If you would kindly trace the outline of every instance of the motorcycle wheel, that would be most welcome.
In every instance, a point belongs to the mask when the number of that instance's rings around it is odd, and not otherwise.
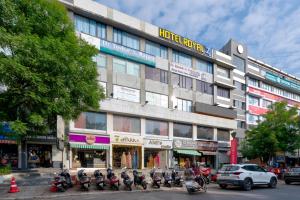
[[[129,189],[129,191],[132,191],[132,188],[130,184]]]
[[[119,189],[119,187],[117,185],[113,185],[113,190],[114,188],[117,192]]]
[[[142,183],[142,186],[145,191],[147,188],[147,184],[146,183]]]
[[[156,183],[158,190],[160,188],[160,184],[158,183]]]
[[[188,194],[192,194],[194,192],[190,189],[187,189]]]

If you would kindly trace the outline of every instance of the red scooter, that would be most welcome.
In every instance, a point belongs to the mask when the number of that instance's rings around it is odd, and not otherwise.
[[[106,185],[107,185],[112,189],[119,190],[120,182],[118,178],[113,172],[112,168],[109,167],[107,170],[107,174]]]

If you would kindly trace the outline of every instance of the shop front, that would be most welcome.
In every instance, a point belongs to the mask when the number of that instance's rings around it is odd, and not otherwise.
[[[230,143],[228,142],[219,142],[218,144],[217,161],[217,167],[220,168],[225,164],[230,164]]]
[[[15,169],[18,168],[18,146],[16,142],[16,141],[6,137],[7,136],[0,135],[0,166],[4,166],[9,165],[13,168]]]
[[[172,140],[148,138],[144,138],[144,167],[147,168],[154,168],[152,167],[164,169],[166,167],[170,167],[170,162],[169,164],[170,156],[170,149],[171,151],[173,145],[173,141]]]
[[[216,168],[216,158],[218,146],[218,142],[216,141],[197,141],[197,150],[201,152],[202,154],[202,156],[195,162],[199,162],[201,165],[205,165],[206,167],[215,168]]]
[[[71,158],[70,168],[76,169],[77,168],[107,168],[108,166],[109,147],[110,143],[110,137],[108,136],[97,135],[91,134],[69,133],[70,156],[72,159]]]
[[[129,169],[141,169],[142,167],[143,156],[142,151],[143,139],[141,136],[129,135],[125,134],[123,135],[119,134],[115,134],[113,135],[112,136],[112,164],[113,168],[121,168],[126,167]]]

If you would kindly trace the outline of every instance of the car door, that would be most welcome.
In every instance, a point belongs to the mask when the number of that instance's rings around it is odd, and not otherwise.
[[[268,183],[270,179],[269,175],[268,174],[264,169],[259,166],[254,166],[254,168],[256,176],[257,183]]]

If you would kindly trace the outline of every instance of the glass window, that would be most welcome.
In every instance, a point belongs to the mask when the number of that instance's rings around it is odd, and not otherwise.
[[[234,64],[237,68],[236,69],[241,71],[244,72],[245,72],[245,60],[235,55],[233,55],[233,66]]]
[[[168,136],[168,124],[169,123],[160,121],[154,120],[150,120],[146,119],[146,134],[153,135]]]
[[[97,54],[97,55],[93,57],[93,60],[96,64],[98,68],[106,68],[106,55],[102,54],[98,53],[100,54]]]
[[[248,82],[249,85],[252,86],[259,87],[259,80],[255,79],[249,77]]]
[[[154,42],[146,41],[145,48],[145,52],[151,55],[161,57],[165,59],[167,59],[167,48],[161,45],[153,43]]]
[[[188,89],[192,89],[192,78],[191,78],[181,75],[173,73],[172,74],[172,84],[175,85],[179,86],[179,87]]]
[[[114,28],[113,31],[113,40],[114,42],[125,46],[131,48],[138,50],[139,50],[139,38],[133,35],[128,33]]]
[[[119,132],[125,132],[136,133],[140,133],[141,126],[140,123],[140,119],[138,118],[123,116],[118,115],[114,115],[113,118],[113,130]]]
[[[163,83],[168,83],[168,73],[167,71],[156,68],[146,67],[145,70],[145,77],[146,79],[150,79],[155,81],[159,81]]]
[[[230,141],[230,131],[225,129],[217,129],[217,137],[218,141]]]
[[[82,112],[77,120],[75,120],[74,127],[77,128],[87,129],[102,130],[106,130],[106,115],[107,114],[103,113],[85,112],[83,114]]]
[[[209,127],[201,126],[197,126],[197,137],[198,139],[213,140],[214,138],[214,133],[213,128]]]
[[[244,110],[246,109],[246,104],[247,103],[236,100],[233,100],[233,103],[235,107],[239,109]]]
[[[236,89],[244,91],[246,90],[246,85],[240,82],[234,80],[234,84],[236,88]]]
[[[217,95],[221,97],[228,98],[230,98],[230,90],[229,89],[218,86],[217,89]]]
[[[177,98],[177,102],[174,103],[178,103],[177,104],[173,106],[177,106],[177,109],[183,111],[188,112],[192,112],[192,101],[188,100],[181,99]]]
[[[185,124],[175,123],[174,122],[173,129],[173,133],[174,137],[181,137],[188,138],[192,138],[192,125]]]
[[[74,18],[75,24],[75,29],[80,32],[84,33],[101,38],[105,39],[106,37],[106,25],[99,23],[94,20],[77,15],[75,15],[75,20]]]
[[[197,89],[196,87],[197,91],[208,94],[213,94],[213,85],[210,83],[198,80],[197,81]]]
[[[163,95],[150,92],[146,92],[146,102],[147,100],[149,104],[154,105],[160,106],[163,107],[168,108],[168,97],[167,95]]]
[[[219,75],[226,78],[230,78],[230,70],[225,68],[219,67],[217,69],[217,75]]]
[[[249,105],[259,106],[259,98],[252,96],[249,95],[248,97],[248,101]]]
[[[259,120],[259,116],[254,115],[250,114],[247,114],[247,123],[252,124],[257,124],[258,120]]]
[[[213,71],[213,67],[212,63],[202,60],[197,59],[196,62],[196,68],[201,71],[208,72],[206,73],[211,73],[212,75]]]
[[[192,67],[192,60],[191,56],[185,54],[177,51],[173,50],[173,60],[172,58],[173,62],[174,62],[182,64],[188,67]]]
[[[237,123],[237,127],[240,128],[245,129],[246,127],[245,121],[239,121],[238,119]]]
[[[139,65],[138,64],[123,60],[115,58],[113,58],[113,71],[116,72],[120,73],[124,73],[135,76],[139,77],[140,69]]]
[[[269,107],[272,105],[272,101],[271,101],[264,99],[262,101],[262,107],[268,108]]]

